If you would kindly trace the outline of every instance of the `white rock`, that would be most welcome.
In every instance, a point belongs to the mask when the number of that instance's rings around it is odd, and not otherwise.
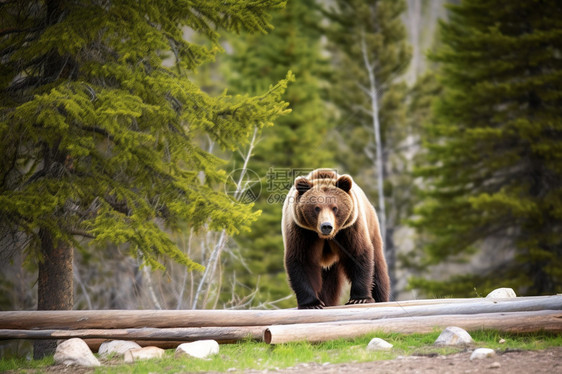
[[[125,352],[124,356],[124,360],[126,363],[130,363],[141,360],[155,359],[162,358],[166,350],[156,347],[152,346],[140,348],[135,349],[131,349]]]
[[[380,338],[374,338],[368,343],[367,350],[373,351],[390,350],[393,346],[392,344]]]
[[[486,297],[487,298],[517,298],[516,294],[512,288],[498,288],[489,293]]]
[[[117,340],[112,341],[108,341],[101,344],[98,350],[98,353],[103,356],[107,356],[114,353],[115,354],[122,356],[126,353],[125,352],[131,349],[138,349],[142,347],[135,342],[131,341]]]
[[[178,346],[175,352],[175,357],[186,355],[193,357],[200,358],[205,358],[209,356],[214,354],[218,354],[219,350],[219,344],[214,340],[202,340],[189,343],[185,343]]]
[[[101,366],[101,365],[88,346],[81,338],[72,338],[64,341],[57,346],[54,356],[55,364],[74,365],[79,366],[90,367]]]
[[[496,354],[494,350],[489,348],[478,348],[473,351],[470,357],[470,360],[481,359],[489,358],[490,357],[494,357]]]
[[[501,368],[501,364],[500,363],[496,361],[497,362],[493,362],[489,367],[491,369],[496,369]]]
[[[434,343],[434,345],[442,345],[446,346],[457,345],[468,345],[473,343],[473,339],[471,338],[470,334],[463,329],[458,327],[447,327],[439,336]]]

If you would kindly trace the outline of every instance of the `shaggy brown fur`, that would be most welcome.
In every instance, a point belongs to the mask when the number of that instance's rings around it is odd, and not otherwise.
[[[285,264],[290,284],[296,295],[299,309],[337,305],[345,279],[351,282],[351,292],[348,304],[366,303],[388,301],[390,288],[387,266],[383,252],[383,245],[376,213],[363,191],[355,184],[350,176],[346,175],[339,176],[335,171],[327,169],[319,169],[312,172],[306,177],[297,178],[284,203],[282,227],[285,250]]]

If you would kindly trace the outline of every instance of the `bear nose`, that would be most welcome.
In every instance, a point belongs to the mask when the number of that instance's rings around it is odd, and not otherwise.
[[[322,223],[320,228],[323,235],[328,235],[332,232],[333,228],[332,224],[329,222],[325,222],[323,223]]]

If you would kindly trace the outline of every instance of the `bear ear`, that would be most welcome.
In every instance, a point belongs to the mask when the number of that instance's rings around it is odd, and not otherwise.
[[[346,175],[342,175],[336,182],[336,187],[337,187],[345,191],[345,192],[349,192],[350,191],[353,184],[353,182],[350,176]]]
[[[309,180],[304,177],[300,177],[295,180],[295,187],[299,193],[301,195],[312,188],[312,184]]]

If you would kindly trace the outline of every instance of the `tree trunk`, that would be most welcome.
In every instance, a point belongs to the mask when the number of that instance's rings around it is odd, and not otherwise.
[[[385,166],[387,160],[384,156],[381,129],[379,118],[379,102],[377,84],[375,73],[375,63],[370,61],[364,35],[361,40],[362,44],[362,53],[364,61],[364,65],[369,77],[369,86],[367,92],[371,100],[371,109],[373,125],[373,130],[375,138],[376,152],[375,164],[376,168],[378,196],[379,200],[379,205],[377,211],[384,248],[385,257],[391,282],[391,300],[393,300],[395,295],[395,284],[394,280],[395,266],[395,250],[392,238],[388,236],[389,232],[392,234],[393,230],[388,229],[384,190]]]
[[[72,269],[73,257],[73,248],[67,243],[59,241],[53,240],[51,233],[45,229],[41,229],[39,234],[41,239],[42,260],[39,264],[38,279],[38,301],[37,310],[71,310],[73,307],[73,273]],[[56,340],[46,340],[34,342],[34,358],[39,359],[43,357],[54,353],[56,346]]]
[[[365,68],[368,74],[369,80],[369,86],[367,89],[367,94],[369,95],[371,102],[371,109],[376,148],[376,169],[379,204],[377,212],[380,223],[380,229],[383,241],[383,243],[386,243],[386,212],[384,196],[384,185],[383,162],[383,148],[381,130],[379,119],[379,109],[377,88],[377,84],[375,74],[375,65],[369,60],[367,48],[364,35],[362,37],[362,51]]]

